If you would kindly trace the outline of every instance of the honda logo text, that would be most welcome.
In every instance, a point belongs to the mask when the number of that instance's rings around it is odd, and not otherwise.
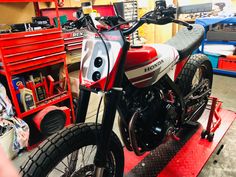
[[[165,62],[162,60],[161,60],[159,61],[153,65],[150,66],[144,69],[144,72],[148,72],[153,70],[159,66],[163,63]]]

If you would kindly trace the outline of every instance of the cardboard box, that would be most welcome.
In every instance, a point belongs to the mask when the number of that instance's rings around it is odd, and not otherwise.
[[[89,105],[87,114],[87,118],[92,117],[95,115],[96,115],[97,110],[100,99],[100,96],[94,93],[91,93]],[[71,84],[71,88],[72,94],[73,96],[78,98],[79,96],[79,71],[76,71],[69,73],[70,82]],[[104,110],[103,109],[103,105],[102,103],[100,111]]]

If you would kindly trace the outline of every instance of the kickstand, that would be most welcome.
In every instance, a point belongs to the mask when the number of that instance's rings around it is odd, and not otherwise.
[[[212,102],[210,112],[206,129],[203,130],[201,134],[201,138],[203,139],[208,138],[206,139],[210,142],[212,142],[214,137],[214,133],[219,126],[220,126],[221,122],[221,117],[219,116],[219,112],[221,108],[222,104],[223,103],[219,101],[218,98],[212,97],[210,97],[210,99]]]

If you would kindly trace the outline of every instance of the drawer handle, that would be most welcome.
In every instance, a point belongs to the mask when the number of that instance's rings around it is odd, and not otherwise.
[[[60,52],[59,52],[51,54],[40,56],[35,58],[31,58],[24,60],[12,62],[7,65],[12,66],[22,64],[29,62],[32,62],[43,59],[56,56],[64,54],[66,54],[66,52],[64,51]]]
[[[29,37],[40,36],[44,34],[42,33],[39,33],[35,34],[25,35],[25,37]]]

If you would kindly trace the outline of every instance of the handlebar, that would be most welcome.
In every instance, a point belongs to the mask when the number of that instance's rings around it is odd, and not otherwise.
[[[123,34],[126,36],[130,35],[131,34],[135,31],[141,26],[146,23],[148,24],[152,24],[163,25],[170,23],[174,23],[179,24],[185,26],[190,30],[194,27],[188,23],[183,21],[177,20],[174,17],[175,12],[176,14],[176,9],[172,7],[167,8],[156,11],[158,10],[156,9],[153,11],[149,12],[142,17],[141,18],[141,19],[134,24],[129,28],[125,30],[123,30]]]
[[[145,23],[150,24],[164,25],[170,23],[174,23],[179,24],[185,26],[190,30],[193,28],[189,23],[175,19],[176,9],[177,8],[171,7],[167,7],[166,2],[165,0],[156,0],[155,4],[156,4],[155,10],[150,12],[146,14],[137,22],[131,27],[129,29],[125,30],[123,30],[123,34],[126,36],[131,34],[132,33]]]
[[[145,23],[150,24],[164,25],[170,23],[174,23],[179,24],[185,26],[190,30],[193,28],[189,23],[175,19],[176,9],[177,8],[171,7],[166,7],[166,3],[165,0],[157,0],[156,2],[156,6],[154,10],[145,14],[145,15],[140,18],[140,20],[135,22],[131,27],[127,29],[123,29],[122,31],[125,37],[133,33],[134,32]],[[96,18],[96,20],[104,22],[111,27],[110,31],[111,30],[121,26],[121,25],[126,24],[131,22],[127,22],[119,16],[117,17],[102,17]],[[87,18],[88,16],[88,21],[95,27],[89,15],[85,15],[84,17]]]

